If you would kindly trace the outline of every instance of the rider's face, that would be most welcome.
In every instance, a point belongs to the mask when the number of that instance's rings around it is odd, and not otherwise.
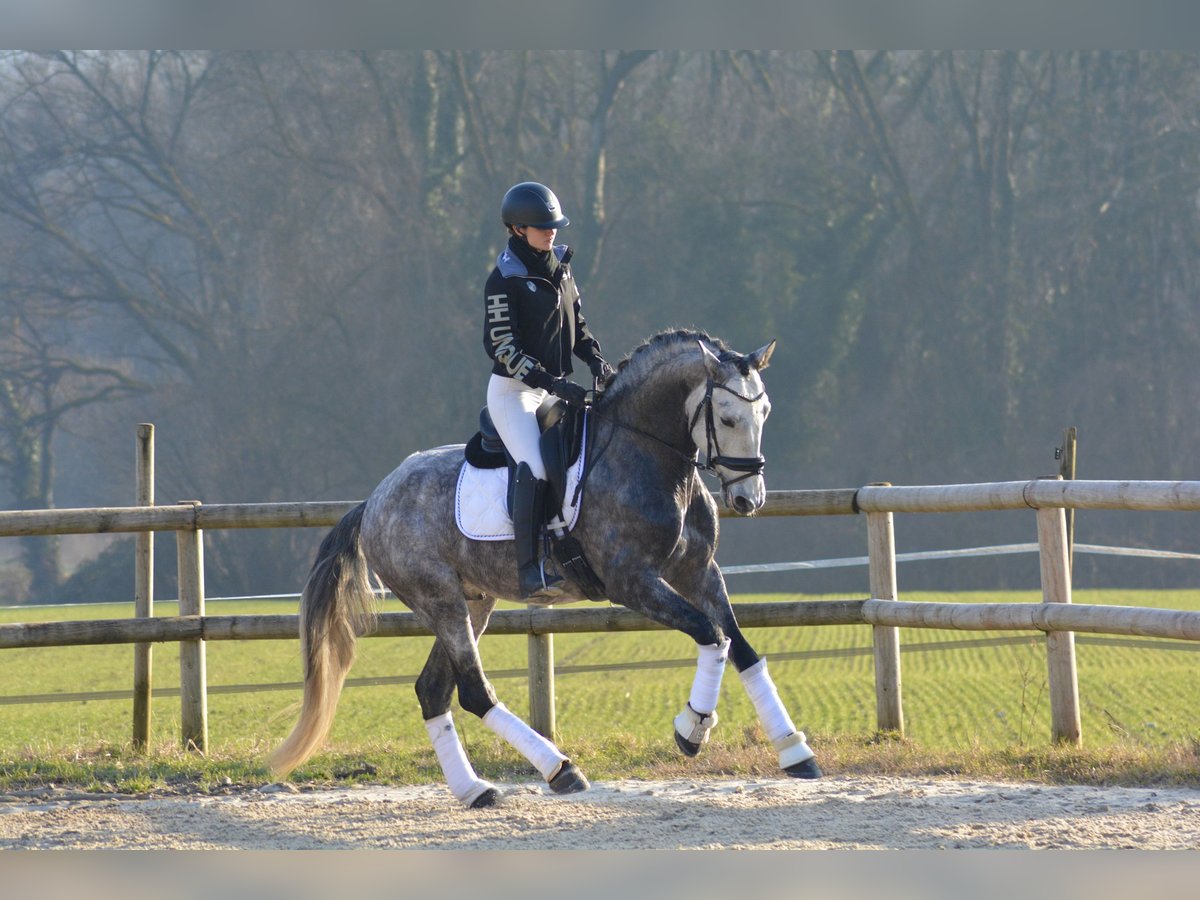
[[[545,229],[529,226],[517,230],[530,246],[537,250],[544,252],[549,251],[553,246],[557,230],[553,228]]]

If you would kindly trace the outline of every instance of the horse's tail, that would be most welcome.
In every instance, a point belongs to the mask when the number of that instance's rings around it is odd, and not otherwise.
[[[360,548],[360,529],[365,506],[365,502],[351,509],[322,542],[303,591],[300,608],[300,640],[305,675],[302,706],[299,720],[291,733],[268,759],[269,768],[277,775],[285,775],[308,759],[329,733],[345,678],[354,660],[356,638],[375,626],[376,606],[366,562]]]

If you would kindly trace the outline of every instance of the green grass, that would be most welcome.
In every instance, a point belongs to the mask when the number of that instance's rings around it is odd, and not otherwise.
[[[877,739],[869,627],[833,626],[818,628],[752,629],[748,637],[767,657],[781,696],[830,772],[898,772],[1096,782],[1200,784],[1200,730],[1193,713],[1200,704],[1200,658],[1183,642],[1134,641],[1079,635],[1077,649],[1084,749],[1050,747],[1044,639],[1034,632],[979,633],[901,629],[905,740]],[[224,687],[300,680],[296,641],[211,642],[207,645],[210,751],[206,759],[178,751],[179,702],[165,692],[178,686],[178,652],[174,644],[155,644],[152,752],[142,757],[131,753],[129,699],[78,699],[32,704],[0,703],[0,788],[57,782],[90,788],[140,791],[177,785],[201,790],[224,783],[260,783],[268,777],[261,760],[294,724],[299,690],[222,693]],[[559,743],[593,778],[774,774],[778,769],[733,672],[723,686],[720,724],[699,760],[683,760],[673,746],[670,721],[688,695],[695,651],[686,637],[674,632],[555,635]],[[427,782],[440,778],[409,683],[346,689],[328,748],[293,776],[304,781]],[[0,654],[0,682],[6,696],[129,690],[133,649],[119,646],[7,650]],[[351,678],[413,676],[419,671],[431,639],[364,639]],[[529,766],[472,717],[456,710],[460,731],[476,768],[490,778],[533,778]],[[1200,591],[1078,591],[1075,602],[1200,609]],[[50,609],[0,610],[0,622],[117,618],[132,615],[127,604]],[[527,640],[522,636],[485,636],[480,648],[487,671],[524,670]],[[527,681],[520,676],[493,678],[500,697],[517,715],[528,715]],[[1038,602],[1036,591],[1001,594],[909,594],[909,600]],[[293,611],[277,603],[209,603],[210,615]],[[679,659],[678,667],[571,673],[571,667]],[[736,602],[786,598],[774,596],[736,598]],[[171,604],[158,604],[159,614],[173,614]]]

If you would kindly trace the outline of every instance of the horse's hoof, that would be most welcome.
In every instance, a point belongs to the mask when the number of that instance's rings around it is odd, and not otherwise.
[[[591,786],[583,774],[572,762],[566,761],[555,776],[548,782],[549,786],[554,793],[561,794],[567,794],[581,792],[586,790]]]
[[[677,731],[673,731],[676,743],[679,748],[686,756],[694,758],[700,753],[702,744],[694,743],[680,735]]]
[[[497,789],[493,787],[486,790],[470,804],[470,809],[479,809],[488,808],[496,805],[499,800],[499,793]]]
[[[811,757],[801,762],[785,768],[784,771],[790,776],[795,778],[810,779],[820,779],[824,774],[816,762],[815,757]]]

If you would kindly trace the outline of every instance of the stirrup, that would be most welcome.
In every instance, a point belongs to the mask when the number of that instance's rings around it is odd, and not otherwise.
[[[521,569],[518,574],[518,582],[522,600],[544,600],[555,599],[565,595],[565,580],[555,575],[547,574],[544,559]]]

